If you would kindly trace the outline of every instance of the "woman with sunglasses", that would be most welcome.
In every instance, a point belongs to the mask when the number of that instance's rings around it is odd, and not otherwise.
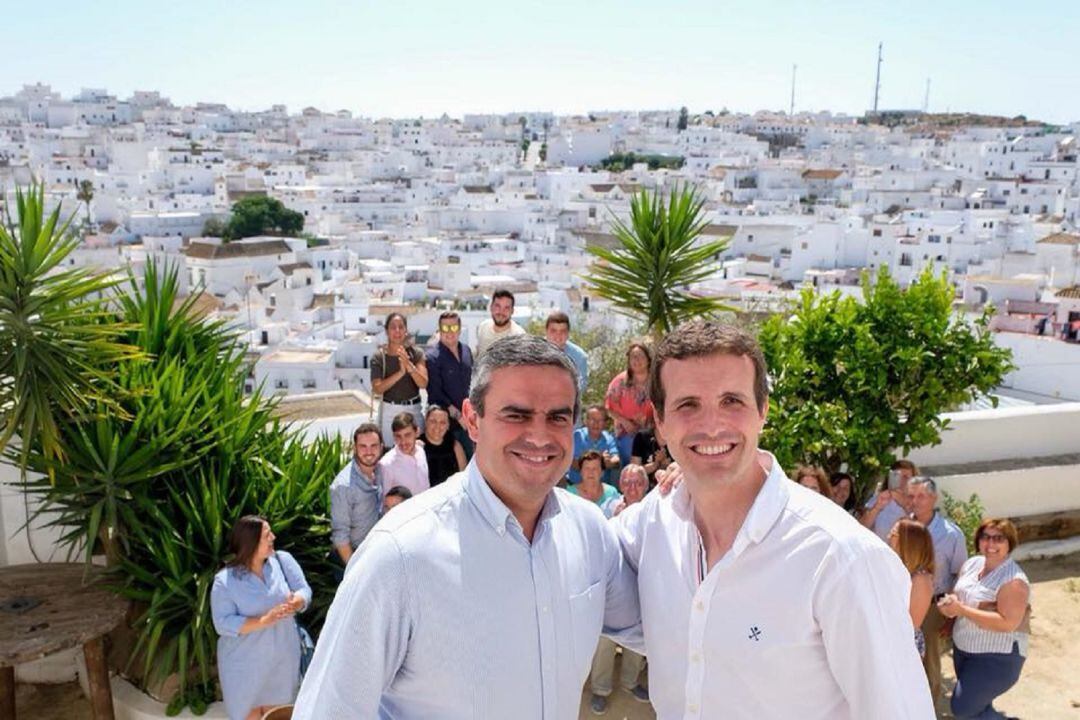
[[[953,630],[954,662],[957,680],[951,703],[952,712],[956,718],[1001,718],[1006,717],[992,707],[993,700],[1004,693],[1017,682],[1028,651],[1030,604],[1030,581],[1010,555],[1018,543],[1016,527],[1007,519],[988,519],[981,524],[974,535],[977,553],[962,566],[953,592],[945,595],[937,605],[944,616],[957,619]]]

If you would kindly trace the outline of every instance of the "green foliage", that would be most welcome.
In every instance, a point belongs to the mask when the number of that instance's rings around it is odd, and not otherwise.
[[[677,125],[677,131],[681,132],[687,129],[689,116],[687,107],[683,106],[680,110]]]
[[[989,329],[989,312],[970,324],[951,313],[954,290],[945,278],[927,270],[904,292],[883,267],[872,284],[868,275],[863,280],[863,302],[834,293],[820,296],[806,289],[792,316],[772,316],[760,330],[760,341],[773,377],[769,419],[761,443],[775,453],[785,468],[798,463],[815,464],[833,473],[845,462],[857,481],[859,497],[864,497],[895,459],[898,450],[905,454],[912,448],[937,444],[948,422],[940,415],[994,388],[1012,368],[1010,351],[995,347]]]
[[[704,203],[693,187],[673,188],[666,202],[661,193],[643,190],[631,200],[631,216],[629,225],[613,215],[613,231],[620,244],[615,248],[589,247],[588,252],[603,262],[593,262],[586,278],[597,294],[610,300],[620,312],[643,321],[650,332],[663,335],[687,319],[713,314],[728,308],[714,298],[697,296],[685,291],[686,287],[709,276],[713,271],[713,259],[728,246],[729,237],[699,243],[699,237],[706,224],[704,217]]]
[[[225,238],[228,232],[228,224],[224,221],[216,217],[212,217],[205,221],[201,234],[205,237],[210,237]]]
[[[636,154],[632,152],[624,153],[615,152],[603,159],[596,168],[613,172],[622,172],[631,168],[638,163],[646,163],[650,170],[667,169],[681,169],[685,162],[685,158],[681,156],[672,156],[653,154]]]
[[[227,241],[269,234],[275,235],[294,236],[302,230],[304,225],[304,218],[301,213],[288,209],[277,199],[261,195],[253,195],[241,199],[233,205],[231,217],[226,226],[223,236]]]
[[[950,493],[942,491],[942,504],[944,512],[962,530],[967,543],[969,556],[977,553],[974,537],[978,527],[985,518],[985,510],[977,494],[972,494],[966,502],[954,498]]]
[[[539,152],[539,158],[541,162],[546,162],[548,151],[548,145],[546,141],[541,144]]]
[[[110,274],[62,264],[80,243],[67,224],[60,224],[60,206],[46,216],[43,185],[33,185],[26,192],[16,189],[16,214],[5,213],[10,223],[0,226],[0,452],[6,448],[14,435],[36,442],[42,454],[54,460],[65,455],[59,427],[64,420],[112,404],[112,382],[105,369],[113,363],[138,354],[136,350],[117,341],[120,329],[99,298],[120,282]],[[24,443],[17,462],[25,468],[30,443]]]
[[[294,553],[314,591],[313,606],[304,620],[318,628],[332,595],[332,567],[327,559],[329,527],[327,486],[346,459],[340,439],[320,440],[307,447],[273,417],[273,404],[259,395],[245,398],[243,388],[248,369],[244,348],[223,324],[199,320],[191,311],[195,298],[179,301],[176,270],[160,274],[152,263],[147,269],[141,291],[133,279],[130,294],[118,297],[118,316],[130,328],[124,338],[151,359],[121,362],[115,368],[117,399],[124,413],[98,411],[86,419],[62,423],[59,430],[68,457],[61,463],[35,452],[30,459],[33,470],[54,472],[55,485],[43,480],[27,482],[26,490],[42,497],[70,548],[103,549],[115,573],[118,592],[136,602],[138,643],[131,659],[147,686],[155,686],[172,673],[179,674],[178,705],[199,704],[212,680],[216,642],[208,601],[214,575],[226,561],[228,529],[244,514],[264,514],[278,535],[277,548]]]

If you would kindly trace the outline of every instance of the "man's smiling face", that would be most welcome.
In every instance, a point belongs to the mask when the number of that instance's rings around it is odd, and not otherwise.
[[[484,399],[484,415],[480,416],[475,407],[467,400],[462,411],[470,435],[476,443],[476,460],[482,474],[497,495],[511,508],[541,500],[568,470],[573,454],[574,408],[576,389],[570,373],[558,366],[508,366],[494,371]]]
[[[659,373],[665,393],[663,419],[657,418],[657,428],[671,455],[694,484],[702,487],[739,480],[754,472],[758,462],[758,439],[765,422],[767,403],[759,410],[754,397],[754,366],[750,357],[718,353],[707,356],[667,360]]]

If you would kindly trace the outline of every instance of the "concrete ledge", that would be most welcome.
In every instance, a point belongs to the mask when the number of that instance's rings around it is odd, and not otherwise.
[[[1080,552],[1080,537],[1075,537],[1064,540],[1057,540],[1034,542],[1018,546],[1012,553],[1013,558],[1018,561],[1053,558]]]
[[[149,697],[125,679],[114,675],[111,679],[115,720],[163,720],[171,716],[166,715],[166,705]],[[206,713],[200,716],[194,715],[189,708],[172,717],[185,719],[228,720],[223,703],[215,702],[209,706]]]

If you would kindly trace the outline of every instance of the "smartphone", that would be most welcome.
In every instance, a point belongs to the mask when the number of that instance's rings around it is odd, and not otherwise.
[[[901,486],[901,472],[898,470],[890,470],[888,474],[887,483],[887,490],[898,490]]]

